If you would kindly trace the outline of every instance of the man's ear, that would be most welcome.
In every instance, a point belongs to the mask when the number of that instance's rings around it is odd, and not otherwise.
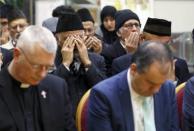
[[[136,75],[135,74],[137,71],[137,65],[134,63],[133,62],[130,66],[130,71],[132,75]]]
[[[116,33],[118,37],[122,37],[121,36],[120,28]]]
[[[139,36],[140,40],[139,39],[140,43],[140,44],[144,42],[145,38],[145,35],[142,33],[140,33],[140,38]]]
[[[60,40],[60,35],[61,34],[57,33],[56,32],[55,37],[58,43]]]
[[[16,59],[20,56],[21,52],[19,48],[15,47],[13,50],[13,55],[14,59]]]

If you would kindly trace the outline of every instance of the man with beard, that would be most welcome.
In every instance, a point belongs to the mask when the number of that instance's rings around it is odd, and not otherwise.
[[[81,97],[82,97],[84,93],[94,85],[100,81],[106,78],[105,73],[105,67],[104,58],[98,54],[96,53],[88,52],[84,39],[84,29],[81,21],[78,15],[77,14],[72,12],[73,13],[66,13],[60,17],[58,21],[56,30],[55,35],[57,37],[58,43],[58,47],[56,56],[55,63],[57,67],[56,71],[53,73],[61,77],[67,81],[69,88],[69,93],[70,99],[73,105],[73,111],[75,116],[76,109]]]

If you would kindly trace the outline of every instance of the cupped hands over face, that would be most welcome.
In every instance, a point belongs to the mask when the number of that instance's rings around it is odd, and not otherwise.
[[[86,65],[92,62],[90,60],[89,58],[87,48],[84,42],[84,38],[78,35],[72,35],[68,37],[67,38],[64,42],[61,50],[61,51],[63,59],[63,64],[69,67],[73,60],[73,58],[76,53],[79,54],[80,59],[83,64]]]

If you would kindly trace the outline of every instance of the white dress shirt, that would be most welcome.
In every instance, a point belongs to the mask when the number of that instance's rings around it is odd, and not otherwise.
[[[154,101],[153,96],[147,97],[142,96],[135,92],[133,88],[132,89],[131,80],[132,75],[131,77],[130,75],[130,68],[128,71],[127,77],[129,89],[130,90],[131,100],[133,113],[134,123],[134,128],[135,130],[133,131],[144,131],[144,121],[143,104],[143,103],[146,98],[149,102],[150,107],[151,111],[150,116],[149,120],[150,119],[153,121],[155,121],[154,116]],[[155,124],[155,122],[153,125],[155,130],[153,131],[156,131]]]

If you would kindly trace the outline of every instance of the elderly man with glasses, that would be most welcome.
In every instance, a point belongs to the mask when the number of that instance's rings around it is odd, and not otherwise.
[[[116,21],[116,25],[115,29],[117,33],[118,37],[118,39],[111,45],[109,47],[104,49],[101,54],[104,56],[107,68],[107,75],[110,76],[111,74],[111,66],[113,59],[114,59],[121,56],[126,54],[127,53],[133,53],[136,49],[138,46],[140,37],[140,28],[141,26],[139,18],[135,13],[128,9],[124,9],[126,10],[121,10],[116,13],[115,17]]]
[[[51,32],[44,27],[34,26],[29,26],[22,32],[19,38],[16,46],[13,50],[14,57],[10,64],[6,67],[1,70],[0,75],[0,130],[3,131],[52,131],[76,131],[75,126],[71,110],[71,104],[69,100],[67,89],[68,88],[66,82],[62,79],[53,75],[47,74],[49,69],[53,67],[57,47],[57,43],[55,38]]]

